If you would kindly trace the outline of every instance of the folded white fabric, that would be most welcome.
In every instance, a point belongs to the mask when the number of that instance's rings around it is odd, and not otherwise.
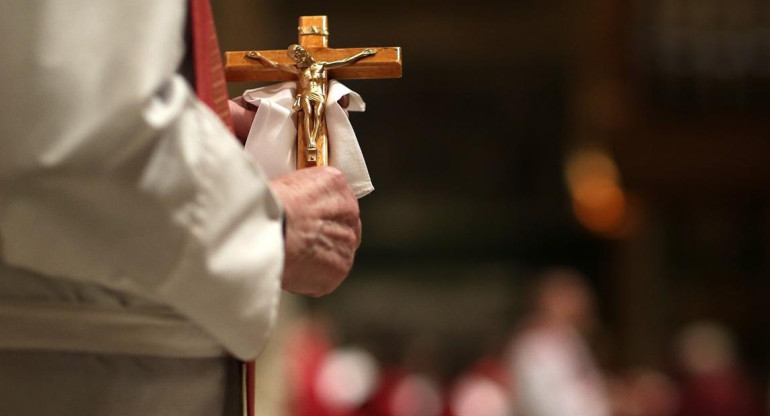
[[[254,157],[271,179],[295,170],[296,150],[296,128],[292,110],[296,92],[296,82],[286,82],[245,91],[243,95],[244,100],[259,107],[251,127],[245,146],[246,151]],[[361,150],[349,119],[338,102],[344,95],[349,95],[348,111],[365,111],[365,104],[360,95],[351,90],[338,81],[332,80],[330,84],[326,109],[326,116],[329,144],[329,155],[330,165],[337,168],[344,174],[356,197],[361,198],[374,190]]]

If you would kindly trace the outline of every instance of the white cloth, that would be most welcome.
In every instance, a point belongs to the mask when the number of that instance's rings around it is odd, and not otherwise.
[[[296,94],[296,83],[291,81],[245,91],[243,95],[244,100],[259,107],[251,127],[245,146],[246,150],[257,160],[271,179],[288,173],[296,169],[296,140],[297,130],[292,115],[292,108]],[[359,94],[351,90],[338,81],[330,80],[326,112],[329,147],[329,157],[330,165],[339,169],[344,175],[357,198],[361,198],[374,190],[359,144],[351,124],[344,110],[338,102],[344,96],[349,95],[348,111],[365,112],[365,103]]]
[[[199,102],[184,80],[176,72],[185,51],[183,38],[187,0],[88,1],[12,0],[0,6],[0,181],[0,280],[8,278],[16,270],[47,279],[33,294],[0,293],[0,303],[12,297],[34,308],[36,302],[63,302],[57,295],[75,281],[95,293],[88,301],[107,309],[132,309],[137,302],[134,298],[145,299],[184,325],[190,322],[238,358],[252,359],[262,350],[275,318],[283,262],[282,211],[262,172],[213,112]],[[127,295],[115,305],[112,291]],[[52,319],[51,325],[67,324],[60,319]],[[6,285],[12,293],[19,285]]]

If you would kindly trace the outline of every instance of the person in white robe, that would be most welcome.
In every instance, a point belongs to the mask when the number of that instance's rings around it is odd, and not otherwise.
[[[533,313],[515,336],[509,351],[508,364],[516,415],[532,416],[611,416],[610,404],[602,374],[591,353],[583,333],[592,327],[594,322],[593,295],[581,275],[568,269],[553,269],[544,273],[538,283],[533,297],[534,307]]]
[[[178,69],[186,50],[184,33],[187,11],[186,0],[67,0],[13,0],[0,4],[0,249],[0,415],[200,415],[239,414],[237,360],[254,359],[264,347],[274,322],[280,289],[316,296],[331,292],[349,272],[361,236],[357,201],[341,173],[332,168],[307,169],[269,181],[214,113],[200,102]]]

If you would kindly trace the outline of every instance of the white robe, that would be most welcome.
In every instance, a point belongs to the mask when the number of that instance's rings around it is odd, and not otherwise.
[[[88,378],[87,386],[123,390],[133,382],[164,384],[180,376],[167,366],[199,362],[202,375],[226,371],[226,354],[243,359],[255,358],[264,346],[275,319],[283,260],[282,210],[259,167],[245,153],[214,113],[199,102],[177,70],[185,49],[183,37],[187,0],[66,0],[13,0],[0,4],[0,191],[0,403],[14,398],[12,388],[19,389],[16,405],[24,404],[23,388],[44,387],[53,390],[81,385],[77,380]],[[126,371],[128,379],[84,362],[79,374],[74,357],[91,357],[97,362],[140,367],[143,371]],[[113,407],[86,412],[80,406],[72,414],[137,414],[118,399]],[[191,400],[209,400],[195,388],[181,395]],[[137,393],[138,401],[168,398],[172,407],[173,397]],[[35,369],[8,364],[22,362],[47,362]],[[67,414],[66,402],[61,404],[55,414]],[[37,400],[58,396],[41,391]],[[186,414],[165,410],[158,408],[158,414]],[[152,385],[145,384],[141,392],[152,391]],[[209,392],[219,398],[221,389]],[[210,370],[213,361],[220,370]]]
[[[590,353],[587,345],[577,330],[567,325],[548,324],[540,326],[534,325],[521,333],[513,345],[510,356],[509,368],[513,376],[512,383],[515,393],[514,403],[522,415],[530,416],[607,416],[611,414],[606,390],[602,376]]]

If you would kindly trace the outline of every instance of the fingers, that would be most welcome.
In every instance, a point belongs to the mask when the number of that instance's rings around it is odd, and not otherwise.
[[[352,227],[347,224],[335,221],[326,220],[321,222],[317,231],[317,237],[318,241],[314,245],[325,250],[338,250],[342,253],[353,253],[356,249],[358,245],[358,232]]]

